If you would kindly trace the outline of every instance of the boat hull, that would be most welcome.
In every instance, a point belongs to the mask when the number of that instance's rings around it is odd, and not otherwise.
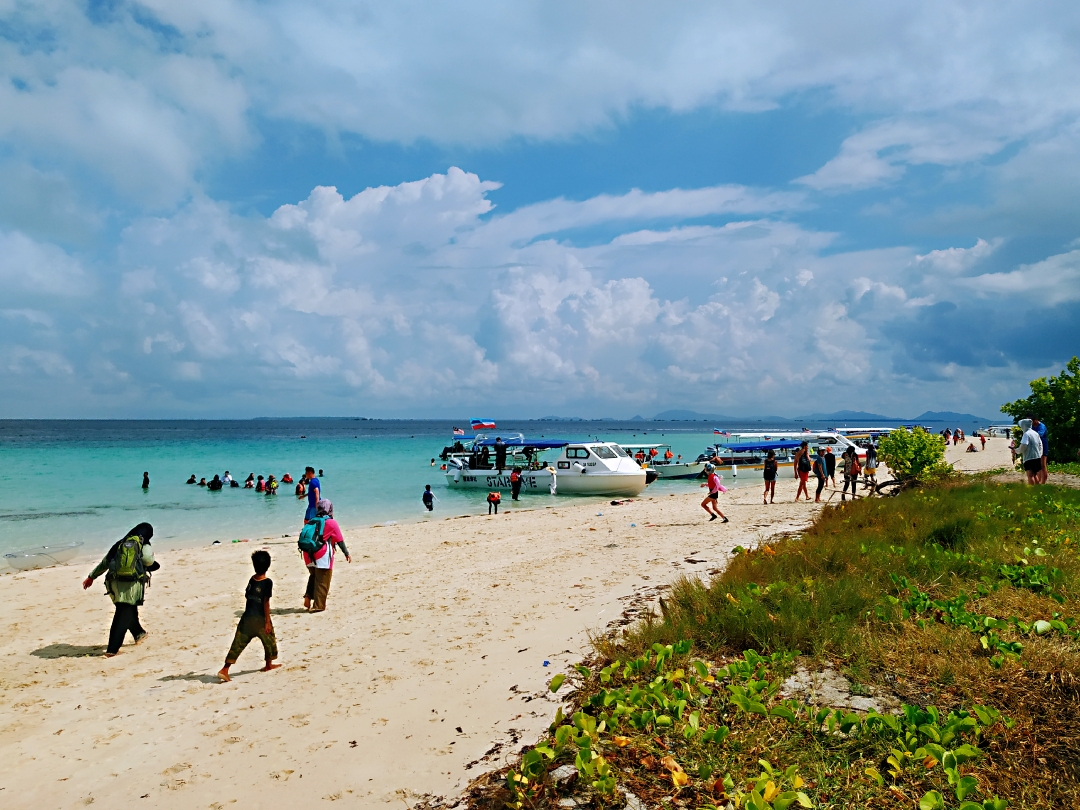
[[[638,496],[647,486],[646,470],[641,469],[634,472],[588,472],[566,471],[555,474],[556,495],[595,495],[629,497]],[[447,486],[456,489],[473,489],[485,491],[511,491],[510,471],[462,469],[446,471]],[[521,492],[525,494],[550,494],[552,475],[547,469],[521,472]]]
[[[655,463],[650,467],[657,472],[660,479],[665,480],[694,479],[701,477],[704,473],[704,462],[697,462],[683,463],[674,462],[670,463]]]
[[[13,568],[20,571],[26,571],[58,565],[68,562],[77,556],[83,544],[79,542],[53,546],[43,546],[19,550],[7,553],[3,555],[5,561]]]

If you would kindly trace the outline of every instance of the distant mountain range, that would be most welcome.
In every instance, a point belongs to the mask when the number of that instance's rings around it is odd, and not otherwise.
[[[688,410],[675,409],[662,412],[653,417],[654,421],[706,421],[719,423],[759,421],[771,423],[797,422],[866,422],[870,421],[885,423],[928,423],[939,422],[951,424],[979,422],[992,423],[992,419],[971,414],[948,411],[927,411],[917,416],[909,418],[894,417],[865,411],[843,410],[827,413],[813,413],[792,419],[771,415],[753,419],[721,414],[706,414]]]

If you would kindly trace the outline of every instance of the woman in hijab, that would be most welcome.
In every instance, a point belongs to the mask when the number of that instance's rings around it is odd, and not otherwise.
[[[335,551],[339,545],[347,561],[351,564],[351,557],[345,544],[341,530],[337,522],[333,517],[333,504],[326,498],[319,500],[316,505],[316,519],[324,519],[323,535],[324,545],[313,554],[303,553],[304,562],[309,571],[309,577],[304,597],[304,607],[311,612],[320,612],[325,610],[333,570]]]
[[[144,522],[135,526],[110,548],[106,555],[83,582],[83,588],[88,589],[97,577],[105,573],[106,592],[114,602],[114,613],[105,657],[113,657],[118,653],[126,634],[130,631],[136,645],[148,635],[139,622],[138,608],[143,602],[145,588],[150,578],[149,574],[161,566],[155,561],[150,542],[154,531],[152,525]]]

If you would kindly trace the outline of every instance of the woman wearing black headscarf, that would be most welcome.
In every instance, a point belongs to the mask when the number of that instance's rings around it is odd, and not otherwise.
[[[148,523],[140,523],[134,527],[112,546],[103,559],[83,582],[83,588],[88,589],[97,577],[104,573],[106,590],[114,604],[114,615],[110,631],[106,657],[112,657],[117,654],[126,634],[130,631],[136,644],[140,642],[148,635],[139,622],[138,608],[143,602],[145,587],[150,578],[149,573],[161,567],[155,561],[150,541],[153,535],[153,527]]]

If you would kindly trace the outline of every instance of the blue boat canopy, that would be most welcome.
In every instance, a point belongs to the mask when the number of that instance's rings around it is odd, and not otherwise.
[[[785,450],[797,448],[802,445],[800,441],[792,440],[773,440],[761,442],[745,442],[720,445],[717,446],[721,452],[727,451],[733,453],[747,453],[774,450]]]

